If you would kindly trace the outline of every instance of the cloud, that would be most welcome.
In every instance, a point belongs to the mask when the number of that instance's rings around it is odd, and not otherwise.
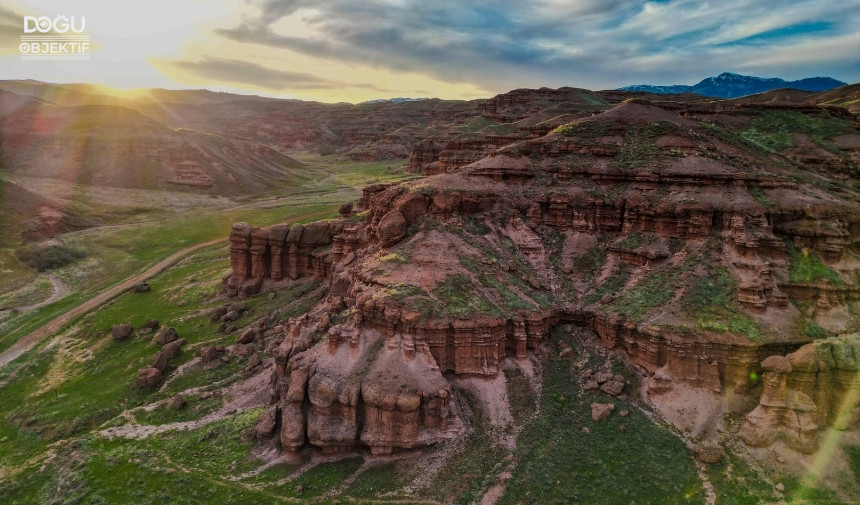
[[[23,32],[23,14],[20,14],[6,7],[0,6],[0,54],[17,54],[20,37]]]
[[[174,60],[161,62],[177,70],[220,83],[244,84],[274,91],[280,91],[302,89],[335,89],[347,87],[355,87],[371,89],[380,92],[386,92],[390,91],[371,84],[351,83],[323,79],[307,73],[268,68],[253,62],[222,58],[205,57],[196,61]]]
[[[461,2],[406,0],[332,0],[324,3],[307,0],[263,0],[256,12],[236,24],[215,30],[217,34],[231,41],[293,51],[308,56],[347,64],[354,63],[397,71],[418,72],[448,82],[469,82],[496,89],[526,86],[571,84],[589,87],[613,86],[646,81],[658,83],[695,82],[703,77],[734,68],[748,68],[770,50],[779,55],[801,39],[817,43],[838,39],[855,31],[860,15],[844,1],[800,0],[788,6],[777,0],[726,0],[719,2],[672,0],[667,2],[606,0],[520,2],[515,0]],[[860,78],[855,56],[839,53],[838,61],[830,57],[818,73],[854,68],[851,75],[833,75],[847,80]],[[791,73],[791,62],[779,57],[780,64],[762,66],[773,71]],[[818,27],[806,34],[805,25]]]

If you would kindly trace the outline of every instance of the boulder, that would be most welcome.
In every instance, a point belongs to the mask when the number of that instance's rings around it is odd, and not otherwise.
[[[151,289],[150,285],[146,282],[139,282],[134,284],[133,288],[132,288],[134,293],[144,293],[150,291]]]
[[[594,380],[599,384],[603,384],[615,378],[611,371],[600,371],[593,376]]]
[[[408,223],[413,223],[419,218],[427,213],[428,207],[428,198],[420,192],[409,192],[397,198],[395,205],[395,209],[400,212]]]
[[[155,330],[159,328],[160,323],[158,319],[151,319],[147,321],[147,323],[142,327],[151,330]]]
[[[169,365],[169,359],[167,355],[162,351],[160,351],[155,354],[151,363],[151,367],[157,369],[162,372],[166,370]]]
[[[391,210],[384,215],[380,221],[378,227],[377,234],[381,247],[389,247],[397,243],[405,236],[407,223],[402,213],[396,210]]]
[[[204,365],[209,364],[207,363],[217,362],[219,357],[224,351],[223,346],[205,346],[198,349],[198,355],[200,356],[201,360]]]
[[[170,327],[162,327],[158,333],[153,337],[152,342],[160,346],[163,346],[167,344],[177,340],[178,336],[174,328]]]
[[[605,393],[611,396],[618,396],[623,392],[625,385],[625,382],[614,379],[604,383],[600,386],[600,390]]]
[[[185,398],[180,394],[175,394],[169,401],[169,405],[172,409],[176,410],[180,410],[184,408],[187,404]]]
[[[255,374],[260,367],[262,363],[262,361],[258,353],[254,352],[248,359],[246,366],[242,373],[242,378],[247,378]]]
[[[668,366],[664,366],[655,370],[654,374],[648,379],[647,392],[650,395],[660,395],[672,391],[675,379],[668,369]]]
[[[249,344],[253,342],[258,338],[259,334],[259,330],[255,328],[248,328],[240,334],[237,340],[237,343],[242,344]]]
[[[181,348],[186,342],[185,338],[179,339],[169,343],[163,346],[161,352],[165,354],[169,360],[177,356],[181,353]]]
[[[229,304],[225,306],[226,311],[235,311],[241,314],[243,312],[248,309],[247,304],[244,302],[240,301]]]
[[[147,367],[148,368],[143,368],[138,371],[137,379],[132,387],[141,389],[146,388],[155,388],[161,383],[162,377],[161,371],[157,368]]]
[[[247,358],[256,352],[252,346],[243,344],[238,344],[234,347],[233,352],[239,359],[243,359]]]
[[[591,407],[591,412],[592,420],[596,422],[601,422],[609,418],[611,414],[615,407],[615,405],[611,403],[602,404],[600,403],[592,403],[590,407]]]
[[[277,406],[273,405],[263,412],[256,423],[254,428],[254,432],[257,440],[262,441],[269,438],[274,434],[277,422],[278,412]]]
[[[708,442],[696,446],[694,450],[695,455],[698,460],[704,463],[711,464],[717,463],[724,457],[724,451],[722,447],[715,442]]]
[[[223,316],[228,312],[227,308],[225,306],[221,306],[215,308],[212,313],[212,316],[210,317],[210,321],[220,321]]]
[[[240,316],[239,312],[238,312],[234,310],[231,310],[227,312],[221,317],[221,322],[231,322],[237,320]]]
[[[350,202],[345,202],[347,203],[342,204],[339,209],[339,214],[343,216],[349,215],[352,211],[354,205]]]
[[[112,338],[116,341],[121,341],[129,339],[133,336],[133,328],[130,324],[124,323],[122,324],[116,325],[111,328],[111,334]]]

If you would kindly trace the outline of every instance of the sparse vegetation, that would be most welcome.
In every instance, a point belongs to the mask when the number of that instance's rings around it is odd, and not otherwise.
[[[451,317],[462,318],[469,316],[474,312],[487,313],[501,316],[500,310],[474,290],[472,280],[464,274],[454,274],[448,276],[433,289],[432,293],[439,302],[438,312]]]
[[[411,296],[427,296],[427,293],[421,287],[409,284],[399,283],[397,284],[390,285],[384,290],[388,295],[397,300],[402,300]]]
[[[860,446],[854,445],[849,445],[844,447],[845,452],[848,457],[849,466],[854,476],[856,484],[860,485]]]
[[[674,296],[681,273],[673,269],[665,271],[652,273],[630,288],[625,291],[608,305],[607,309],[613,312],[622,314],[631,319],[637,321],[646,313],[653,309],[664,305]]]
[[[789,242],[787,242],[787,248],[790,258],[791,264],[789,274],[790,281],[796,283],[811,283],[820,279],[827,280],[838,285],[843,282],[835,271],[823,263],[815,252],[805,248],[799,249]]]
[[[808,321],[804,321],[801,330],[802,334],[810,338],[815,339],[821,339],[826,338],[830,336],[826,330],[820,326],[812,322]]]
[[[827,139],[853,130],[845,120],[833,116],[826,112],[811,114],[800,111],[774,109],[756,110],[744,110],[744,113],[753,113],[754,117],[749,127],[740,134],[747,139],[774,151],[781,151],[795,145],[791,133],[801,133],[807,135],[816,144],[837,154],[841,153],[839,149]]]
[[[768,207],[775,207],[775,203],[768,197],[764,191],[764,189],[758,186],[753,186],[749,188],[750,194],[760,203]]]
[[[478,216],[470,215],[463,218],[463,224],[465,231],[471,234],[481,236],[488,234],[491,230]]]
[[[552,131],[567,137],[578,137],[581,139],[588,139],[593,140],[611,134],[610,125],[607,123],[591,120],[587,120],[561,126]]]
[[[561,504],[578,503],[599,505],[626,503],[649,504],[683,504],[704,503],[704,495],[690,454],[682,442],[664,426],[656,425],[644,414],[623,401],[609,398],[596,391],[583,391],[574,376],[580,371],[568,360],[560,359],[551,352],[544,364],[543,391],[540,402],[540,412],[536,419],[527,425],[521,435],[515,455],[517,464],[500,504],[509,505],[521,503]],[[590,418],[590,402],[616,403],[616,410],[607,421],[596,423]],[[589,351],[557,329],[552,335],[552,340],[564,339],[573,346],[575,356]],[[629,414],[625,419],[617,414],[622,410],[628,410]]]
[[[592,276],[599,271],[606,259],[605,252],[602,246],[596,245],[587,250],[585,253],[577,257],[573,261],[573,266],[580,272]]]
[[[381,256],[379,260],[382,262],[391,262],[399,264],[403,264],[408,263],[411,257],[411,251],[402,247],[397,250],[397,251]]]
[[[630,170],[640,168],[657,159],[660,152],[654,142],[657,137],[678,131],[680,127],[675,123],[660,120],[652,122],[642,127],[629,126],[624,133],[624,141],[617,157],[613,161],[613,165]]]
[[[774,502],[772,485],[765,481],[742,460],[728,450],[726,456],[721,462],[707,466],[707,475],[715,490],[717,497],[717,502],[721,505],[766,505]]]
[[[462,505],[478,502],[483,494],[492,485],[495,473],[504,463],[504,457],[511,453],[499,446],[490,434],[490,422],[485,412],[479,407],[477,402],[467,390],[456,390],[457,397],[460,402],[462,412],[471,426],[472,431],[466,436],[462,447],[447,463],[435,480],[429,490],[428,497],[436,499],[444,496],[447,501]]]
[[[643,238],[640,232],[634,232],[629,234],[621,241],[619,245],[624,248],[630,250],[634,250],[638,248],[643,242]]]
[[[512,369],[502,369],[505,377],[511,412],[515,423],[519,426],[523,425],[532,415],[536,410],[536,394],[528,380],[519,368]]]
[[[606,295],[611,294],[618,293],[622,287],[626,284],[629,277],[629,273],[626,269],[622,269],[619,273],[608,278],[604,282],[599,288],[586,296],[584,301],[587,304],[595,303]]]
[[[726,331],[745,334],[750,340],[757,341],[761,339],[761,334],[757,322],[739,308],[736,298],[736,285],[726,269],[719,267],[710,267],[706,276],[695,278],[682,297],[682,305],[685,309],[696,321],[697,327],[704,330],[719,331]]]

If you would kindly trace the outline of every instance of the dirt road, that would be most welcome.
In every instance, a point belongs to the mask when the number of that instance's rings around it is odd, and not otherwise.
[[[174,253],[145,271],[116,285],[62,314],[31,333],[21,338],[6,350],[0,353],[0,369],[4,366],[21,355],[43,339],[55,333],[77,317],[91,310],[112,299],[133,287],[135,283],[146,280],[160,273],[190,253],[204,247],[226,241],[225,237],[188,247]]]

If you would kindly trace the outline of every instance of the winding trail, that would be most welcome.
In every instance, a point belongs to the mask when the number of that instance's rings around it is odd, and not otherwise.
[[[63,281],[52,274],[48,274],[44,275],[49,279],[52,284],[52,292],[50,296],[44,300],[35,304],[29,306],[16,308],[21,312],[34,310],[51,304],[67,296],[70,292],[69,288]]]
[[[55,333],[76,318],[112,299],[131,288],[137,283],[148,279],[162,272],[192,252],[205,247],[226,241],[226,238],[220,238],[194,245],[177,251],[146,270],[108,289],[62,314],[30,333],[22,337],[11,346],[0,354],[0,369],[21,355],[43,339]]]
[[[69,288],[63,281],[52,274],[48,273],[49,274],[39,274],[43,277],[48,279],[52,285],[52,292],[48,297],[41,301],[31,305],[25,306],[13,307],[0,310],[0,314],[2,314],[13,311],[22,312],[32,311],[53,303],[67,296],[70,292]]]

